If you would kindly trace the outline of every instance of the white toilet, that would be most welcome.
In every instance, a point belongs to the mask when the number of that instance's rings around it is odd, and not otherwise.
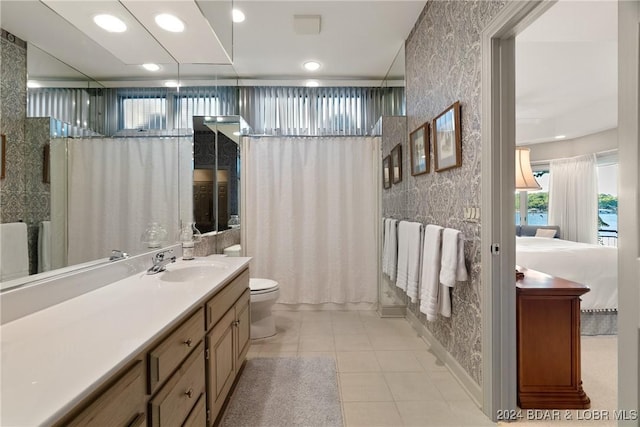
[[[269,337],[276,334],[275,320],[271,311],[273,305],[279,297],[279,283],[273,280],[261,278],[250,278],[250,286],[251,294],[250,299],[251,321],[251,339],[256,339]],[[241,250],[241,246],[237,244],[224,249],[224,254],[228,256],[240,256]]]

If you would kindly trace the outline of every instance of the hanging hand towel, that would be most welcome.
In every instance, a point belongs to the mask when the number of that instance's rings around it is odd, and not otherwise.
[[[396,286],[400,288],[406,292],[407,287],[408,273],[409,236],[409,223],[406,221],[400,221],[398,228],[398,244],[397,269]]]
[[[8,223],[0,224],[0,283],[29,275],[29,262],[28,251],[27,228],[26,223],[19,222],[15,223]]]
[[[398,247],[398,221],[394,219],[389,219],[389,236],[387,250],[388,253],[387,258],[387,267],[388,275],[391,281],[395,281],[397,273]]]
[[[412,303],[416,303],[418,298],[419,292],[420,275],[422,252],[422,223],[411,222],[407,224],[408,232],[408,240],[407,284],[406,293],[410,298]]]
[[[441,256],[442,227],[435,225],[428,225],[425,229],[423,247],[420,297],[420,311],[426,315],[428,321],[435,321],[437,316],[438,308],[439,280]]]
[[[441,267],[439,279],[442,286],[440,293],[439,305],[441,314],[446,317],[450,317],[451,313],[450,289],[454,286],[457,281],[466,281],[468,278],[464,256],[464,240],[460,231],[454,229],[446,228],[443,232]]]
[[[383,237],[382,260],[382,272],[387,275],[389,274],[388,261],[388,255],[389,233],[389,218],[383,218]]]
[[[51,270],[51,221],[42,221],[39,226],[38,241],[38,273],[43,272]]]

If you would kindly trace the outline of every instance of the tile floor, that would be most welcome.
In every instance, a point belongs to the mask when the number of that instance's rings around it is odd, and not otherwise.
[[[301,357],[324,356],[335,358],[345,426],[484,426],[493,424],[477,407],[449,372],[429,350],[428,346],[404,319],[380,318],[375,311],[275,311],[278,333],[275,337],[253,341],[248,357]]]

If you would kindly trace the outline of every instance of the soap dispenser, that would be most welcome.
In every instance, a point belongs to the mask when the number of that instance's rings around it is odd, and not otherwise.
[[[180,240],[182,244],[183,254],[183,260],[194,260],[194,251],[195,243],[201,240],[201,234],[193,222],[184,222],[181,228],[180,235]]]

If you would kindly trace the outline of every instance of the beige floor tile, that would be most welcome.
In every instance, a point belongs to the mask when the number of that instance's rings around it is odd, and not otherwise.
[[[301,311],[302,318],[302,323],[309,322],[331,321],[332,316],[330,311]]]
[[[305,336],[314,335],[316,336],[321,335],[333,335],[333,329],[331,321],[315,321],[311,322],[303,322],[300,329],[300,336],[307,335]]]
[[[426,345],[422,339],[417,337],[389,335],[379,336],[373,336],[369,335],[372,346],[376,350],[426,350]]]
[[[437,401],[431,402],[396,402],[397,407],[405,426],[420,427],[456,427],[469,426],[480,427],[493,425],[488,418],[478,410],[474,413],[466,409],[460,410],[454,410],[445,402]]]
[[[414,355],[412,351],[409,350],[405,351],[376,351],[375,355],[383,372],[423,372],[424,370],[422,366]]]
[[[338,372],[380,372],[381,369],[373,351],[341,352],[337,351],[336,355],[338,364]]]
[[[336,358],[336,353],[334,352],[318,352],[304,351],[300,351],[297,353],[297,357],[310,358],[330,358],[335,360]]]
[[[340,373],[339,376],[340,389],[343,402],[375,402],[392,401],[393,398],[382,374],[378,373]]]
[[[280,318],[284,318],[299,322],[302,321],[302,312],[300,311],[290,310],[278,309],[278,305],[276,304],[273,309],[272,312],[276,318],[276,322]]]
[[[262,353],[266,352],[270,353],[279,352],[298,352],[298,343],[296,342],[294,343],[266,343],[261,346],[260,352]]]
[[[384,373],[385,378],[395,401],[440,401],[445,402],[442,396],[431,380],[427,373],[418,373],[413,372],[409,373]]]
[[[334,338],[335,339],[336,351],[369,351],[373,350],[371,344],[367,335],[335,335]]]
[[[381,336],[388,335],[399,336],[418,337],[417,332],[405,321],[401,319],[379,319],[379,321],[367,321],[363,322],[367,333],[371,336]],[[404,323],[398,323],[399,320]]]
[[[332,321],[334,335],[366,335],[366,330],[362,322],[358,320],[357,321],[345,320],[341,320],[337,321]]]
[[[301,335],[298,347],[298,351],[303,352],[319,352],[317,351],[323,352],[327,351],[332,352],[336,351],[335,350],[334,336],[330,335],[308,335],[310,336]]]
[[[361,322],[360,316],[358,311],[331,311],[331,320],[334,322],[344,322],[342,321],[351,322]]]
[[[449,372],[444,363],[437,358],[430,350],[423,350],[421,351],[414,351],[414,354],[419,362],[423,367],[427,371],[431,372],[438,371],[445,372]]]
[[[285,357],[297,357],[297,352],[260,352],[259,356],[257,357],[264,358]]]
[[[456,380],[452,378],[448,379],[433,379],[432,377],[432,382],[446,401],[456,401],[460,400],[465,401],[469,399],[468,394]]]
[[[455,417],[461,421],[461,425],[479,427],[496,425],[496,423],[492,422],[471,399],[467,395],[467,399],[453,402],[448,402],[451,410],[455,415]]]
[[[377,319],[381,318],[380,317],[376,310],[361,310],[357,311],[359,315],[362,320],[373,319],[373,318]]]
[[[345,426],[350,427],[360,426],[367,427],[396,427],[402,425],[402,420],[394,403],[392,402],[349,402],[344,404]]]

